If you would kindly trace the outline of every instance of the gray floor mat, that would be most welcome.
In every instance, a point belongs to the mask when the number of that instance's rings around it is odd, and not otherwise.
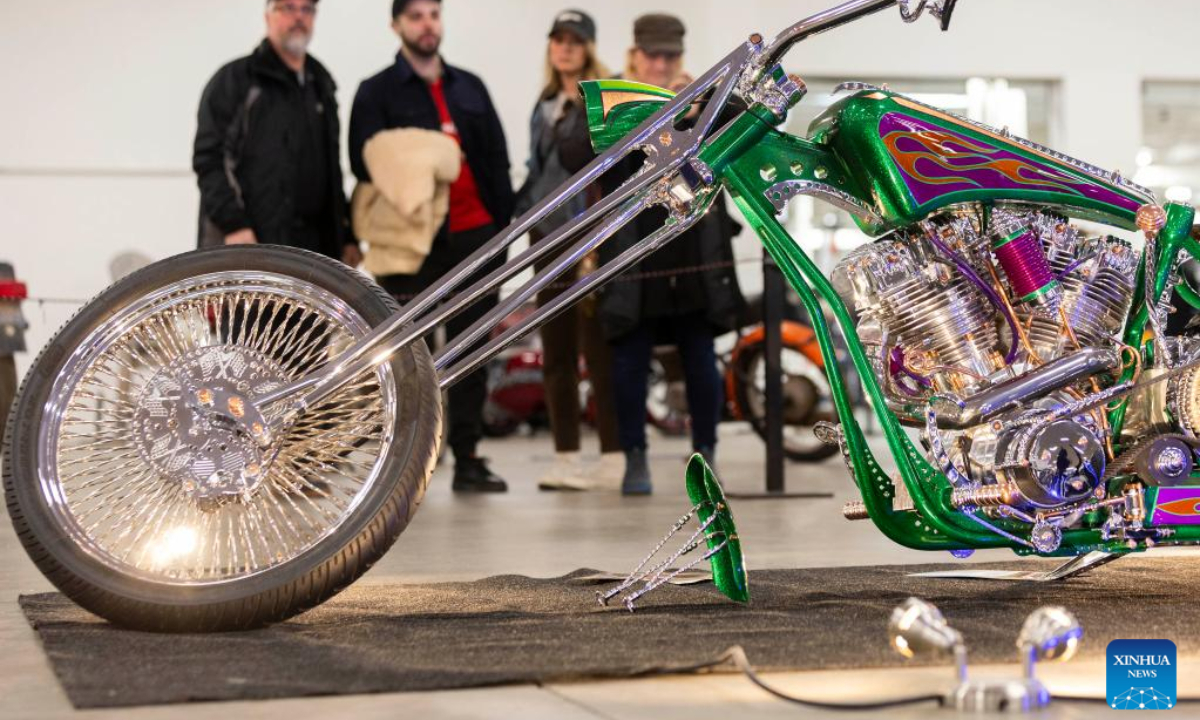
[[[419,585],[360,584],[301,617],[268,629],[242,633],[172,636],[119,630],[84,612],[59,593],[24,596],[19,599],[71,701],[79,708],[460,688],[499,684],[621,677],[694,665],[717,657],[725,647],[740,643],[759,669],[859,668],[898,665],[906,662],[887,647],[886,624],[892,608],[911,594],[933,601],[968,640],[972,663],[1017,661],[1014,639],[1026,615],[1041,604],[1061,604],[1076,613],[1086,630],[1081,654],[1101,657],[1108,642],[1117,638],[1167,638],[1175,641],[1182,656],[1200,651],[1191,621],[1200,580],[1200,564],[1186,558],[1126,558],[1063,583],[1026,583],[910,578],[908,573],[956,566],[928,565],[755,571],[750,578],[752,602],[745,607],[727,601],[710,585],[666,587],[642,599],[645,605],[632,615],[621,607],[602,608],[595,602],[596,585],[579,581],[585,570],[552,580],[502,575],[474,582]],[[972,567],[1049,568],[1056,563],[1032,560]]]

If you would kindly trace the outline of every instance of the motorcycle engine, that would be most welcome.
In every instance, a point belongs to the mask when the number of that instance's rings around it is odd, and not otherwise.
[[[1138,255],[1128,243],[1113,237],[1090,237],[1063,218],[1036,210],[1002,206],[989,214],[963,209],[940,216],[907,233],[896,233],[850,252],[832,272],[833,287],[857,315],[857,331],[867,350],[889,406],[905,424],[919,426],[932,462],[947,473],[963,506],[1012,508],[1025,513],[1041,513],[1070,506],[1103,493],[1107,429],[1100,411],[1057,412],[1095,392],[1094,375],[1119,372],[1124,354],[1118,338],[1134,294]]]

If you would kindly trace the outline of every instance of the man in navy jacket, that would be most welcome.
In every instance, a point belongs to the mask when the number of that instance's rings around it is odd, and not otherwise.
[[[351,167],[359,181],[371,181],[363,157],[363,146],[379,131],[409,127],[446,132],[458,141],[464,154],[461,176],[450,188],[450,212],[419,272],[411,275],[390,275],[377,278],[402,304],[435,282],[510,222],[514,203],[506,141],[496,110],[482,81],[473,74],[445,63],[438,52],[443,34],[440,0],[393,0],[392,25],[402,44],[394,64],[361,83],[353,104],[349,135]],[[456,459],[453,487],[456,492],[503,492],[507,487],[475,453],[482,434],[482,413],[486,395],[486,371],[480,370],[462,379],[449,390],[449,443]],[[451,340],[498,303],[495,295],[481,301],[446,323],[447,338]],[[503,255],[482,271],[472,282],[504,262]]]

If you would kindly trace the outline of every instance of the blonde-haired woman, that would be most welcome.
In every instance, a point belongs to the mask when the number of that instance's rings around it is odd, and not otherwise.
[[[544,387],[556,452],[554,464],[538,483],[540,488],[550,490],[585,490],[600,487],[616,488],[622,474],[624,460],[617,434],[614,392],[611,383],[611,352],[600,331],[593,301],[586,299],[542,327]],[[532,114],[528,177],[518,196],[518,212],[525,212],[594,158],[578,83],[609,75],[595,53],[596,28],[592,17],[579,10],[565,10],[557,15],[550,30],[546,58],[546,83]],[[580,457],[579,350],[583,350],[595,401],[601,456],[600,463],[585,469]],[[531,232],[534,243],[587,208],[582,198],[557,210]],[[562,291],[554,286],[538,295],[538,303],[547,303]]]

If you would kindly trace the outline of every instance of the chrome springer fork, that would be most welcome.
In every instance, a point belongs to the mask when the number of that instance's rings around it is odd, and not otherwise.
[[[473,253],[436,284],[422,291],[384,324],[376,328],[323,369],[256,399],[260,409],[287,402],[285,411],[267,414],[276,430],[360,374],[388,360],[394,354],[482,298],[498,290],[510,278],[582,235],[559,259],[536,274],[435,357],[440,386],[444,388],[485,363],[506,345],[540,326],[595,287],[654,251],[698,221],[715,198],[718,187],[710,182],[693,186],[694,198],[680,204],[670,193],[672,182],[683,182],[679,170],[696,155],[736,87],[739,77],[761,48],[748,42],[739,47],[612,148],[603,153],[554,192]],[[572,287],[529,319],[457,364],[453,363],[513,311],[644,211],[657,204],[667,204],[672,214],[666,225]],[[615,165],[636,151],[645,151],[647,157],[639,172],[600,202],[465,289],[470,278],[561,205],[578,196]],[[713,95],[691,129],[676,128],[676,118],[710,89]]]

